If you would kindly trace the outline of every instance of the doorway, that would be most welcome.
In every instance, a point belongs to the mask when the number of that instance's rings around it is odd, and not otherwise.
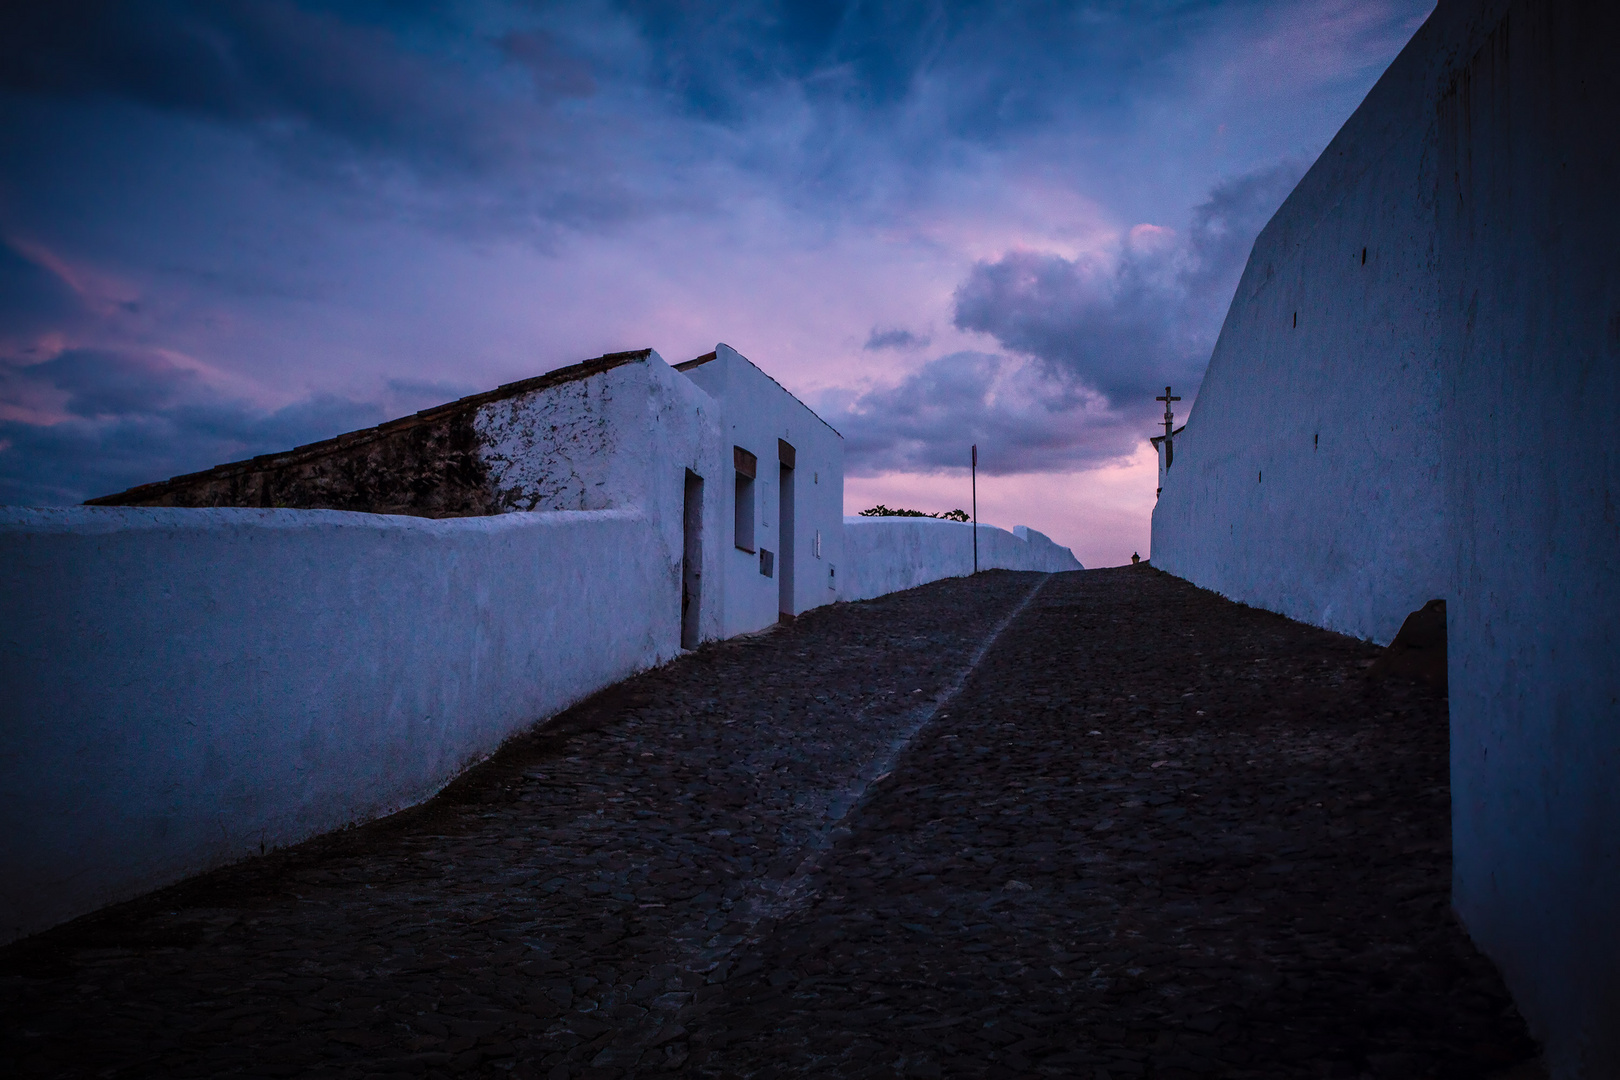
[[[700,639],[701,589],[703,554],[702,547],[703,479],[688,469],[685,473],[680,644],[683,649],[696,649]]]
[[[791,619],[796,613],[794,592],[795,542],[795,530],[794,468],[796,457],[795,447],[779,439],[779,506],[778,521],[780,526],[778,583],[779,593],[779,613]]]

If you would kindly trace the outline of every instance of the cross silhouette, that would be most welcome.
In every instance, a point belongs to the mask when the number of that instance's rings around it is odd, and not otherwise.
[[[1170,386],[1167,385],[1164,396],[1158,396],[1153,400],[1165,402],[1165,411],[1163,420],[1165,429],[1165,434],[1168,439],[1172,434],[1174,416],[1171,406],[1171,402],[1180,401],[1182,397],[1172,395]]]

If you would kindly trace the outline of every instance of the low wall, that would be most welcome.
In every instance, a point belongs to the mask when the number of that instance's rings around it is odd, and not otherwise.
[[[600,688],[678,653],[679,572],[638,510],[544,513],[439,520],[330,511],[139,508],[0,509],[0,873],[0,940],[10,940],[211,867],[420,802],[511,734]]]
[[[841,575],[840,600],[860,600],[919,586],[942,578],[968,575],[974,571],[973,525],[931,518],[847,516],[844,520],[844,564],[838,568]],[[1083,569],[1068,548],[1060,547],[1043,534],[1019,525],[1013,532],[982,524],[978,525],[978,568],[1053,572]]]
[[[680,560],[642,510],[523,513],[440,519],[322,510],[138,507],[0,508],[0,780],[0,941],[9,941],[216,866],[420,803],[508,737],[594,691],[679,654]],[[938,520],[852,518],[845,522],[841,596],[862,599],[973,571],[972,526]],[[980,567],[1050,571],[1080,568],[1071,554],[1038,532],[979,526]]]

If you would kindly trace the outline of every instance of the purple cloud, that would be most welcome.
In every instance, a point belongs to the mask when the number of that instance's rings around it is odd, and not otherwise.
[[[1152,398],[1151,389],[1173,382],[1194,392],[1255,236],[1296,182],[1302,169],[1293,162],[1263,169],[1218,185],[1194,211],[1185,237],[1160,228],[1140,226],[1129,233],[1115,252],[1068,257],[1022,250],[976,264],[954,294],[954,323],[959,329],[986,333],[1008,350],[1036,359],[1058,378],[1072,379],[1103,394],[1118,407],[1130,408]]]
[[[970,445],[981,446],[980,470],[994,475],[1085,468],[1130,454],[1139,435],[1106,409],[1106,402],[1070,381],[1058,379],[1035,364],[968,350],[937,358],[894,385],[826,401],[822,408],[845,438],[846,470],[852,476],[889,472],[930,472],[967,467]]]
[[[897,328],[882,329],[873,327],[863,348],[866,352],[886,349],[913,350],[925,347],[929,344],[931,339],[925,335],[919,335],[905,329]]]

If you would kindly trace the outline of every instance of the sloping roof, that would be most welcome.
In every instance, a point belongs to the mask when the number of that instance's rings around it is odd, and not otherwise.
[[[674,365],[674,370],[681,372],[686,372],[716,359],[717,357],[717,351],[712,351],[703,355],[687,361]]]
[[[779,388],[791,399],[798,404],[842,440],[842,434],[827,421],[772,376],[739,351],[726,345],[736,356]],[[717,350],[673,366],[674,370],[685,373],[716,359]]]
[[[471,395],[369,428],[347,433],[328,439],[156,482],[137,486],[125,491],[88,500],[85,505],[122,505],[161,497],[170,489],[238,474],[282,468],[343,451],[426,424],[441,422],[458,414],[472,412],[489,403],[595,376],[627,363],[643,361],[653,353],[650,349],[608,354],[576,364],[559,368],[538,376],[501,385],[492,390]]]

